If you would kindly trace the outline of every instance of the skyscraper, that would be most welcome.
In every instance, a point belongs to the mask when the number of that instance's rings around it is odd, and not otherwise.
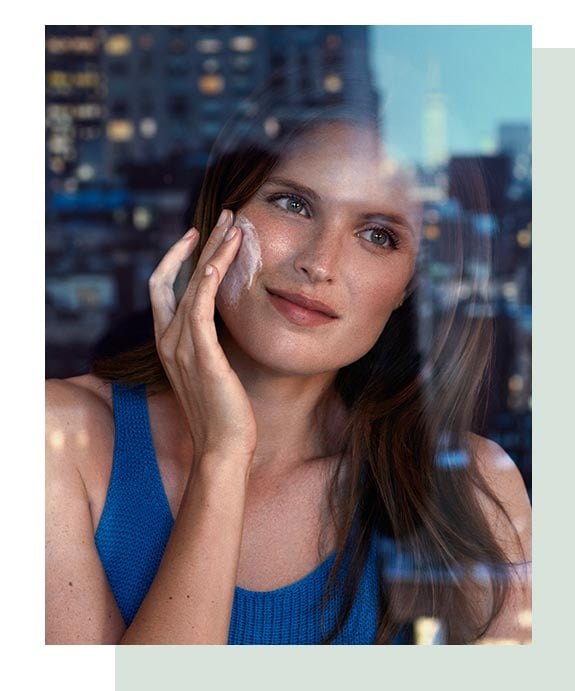
[[[423,160],[424,166],[428,168],[436,168],[442,166],[446,163],[448,156],[447,131],[447,103],[445,95],[440,90],[440,71],[439,64],[434,60],[429,60],[429,88],[425,96],[423,111],[422,126]]]

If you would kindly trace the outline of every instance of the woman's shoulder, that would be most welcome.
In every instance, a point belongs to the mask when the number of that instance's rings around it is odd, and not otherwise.
[[[48,424],[52,422],[58,423],[64,422],[68,426],[80,422],[84,423],[90,419],[104,421],[113,416],[113,410],[111,384],[91,374],[78,376],[64,379],[47,379],[45,385],[45,396],[47,419]]]
[[[97,460],[106,459],[111,455],[114,437],[114,424],[111,385],[92,375],[83,375],[66,379],[48,379],[45,387],[47,467],[47,471],[67,470],[72,463],[80,472],[82,476],[88,477]]]
[[[524,481],[516,464],[505,450],[498,444],[492,440],[470,432],[468,439],[472,460],[480,475],[497,495],[508,496],[506,495],[526,492]]]
[[[524,480],[516,464],[502,447],[494,441],[475,434],[469,434],[469,444],[472,461],[481,479],[492,496],[487,495],[480,486],[478,498],[498,542],[503,546],[508,556],[518,560],[530,559],[531,521],[531,505]],[[518,543],[519,537],[520,549]]]

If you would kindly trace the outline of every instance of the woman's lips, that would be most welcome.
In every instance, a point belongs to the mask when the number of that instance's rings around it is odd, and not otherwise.
[[[297,304],[285,298],[268,291],[269,298],[272,304],[276,309],[279,312],[290,321],[295,324],[303,326],[317,326],[335,321],[335,317],[332,317],[320,311],[312,310]]]

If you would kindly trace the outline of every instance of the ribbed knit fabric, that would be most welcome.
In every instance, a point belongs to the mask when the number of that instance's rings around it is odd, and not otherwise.
[[[129,388],[113,383],[115,442],[112,472],[105,505],[95,536],[95,543],[112,590],[126,625],[130,625],[156,574],[174,523],[156,459],[149,422],[145,390],[143,386]],[[333,553],[316,569],[298,582],[273,591],[259,592],[236,587],[233,605],[228,643],[238,645],[280,645],[319,644],[323,638],[321,624],[321,598],[329,570],[335,558]],[[374,539],[350,617],[334,644],[354,645],[374,643],[377,624],[377,553]],[[330,602],[324,613],[324,632],[332,629],[340,604],[336,595]],[[398,638],[395,643],[404,642]]]

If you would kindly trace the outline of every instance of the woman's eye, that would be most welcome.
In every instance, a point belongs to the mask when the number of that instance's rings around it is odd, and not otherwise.
[[[276,204],[281,208],[287,211],[298,214],[309,215],[305,201],[296,196],[288,195],[280,195],[273,197],[274,204]]]
[[[398,243],[394,235],[391,231],[380,228],[373,228],[361,232],[360,235],[364,235],[369,242],[382,247],[396,248]]]

